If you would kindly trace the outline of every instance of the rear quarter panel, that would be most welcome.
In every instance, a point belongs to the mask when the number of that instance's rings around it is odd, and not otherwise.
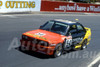
[[[85,36],[83,40],[83,42],[86,38],[88,42],[87,44],[88,46],[90,39],[91,41],[91,29],[86,27],[85,26],[86,32]]]

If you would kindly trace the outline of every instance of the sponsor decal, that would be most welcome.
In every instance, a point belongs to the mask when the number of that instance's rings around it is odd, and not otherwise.
[[[87,6],[79,6],[79,5],[75,3],[73,6],[70,6],[70,4],[67,4],[67,6],[60,5],[57,9],[56,7],[55,10],[63,10],[64,12],[68,10],[69,11],[100,11],[100,6],[97,7],[93,6],[85,7]]]
[[[47,39],[41,36],[39,35],[42,35],[37,33],[35,34],[25,33],[28,35],[39,38],[44,40],[48,40]],[[46,34],[41,34],[44,35]]]
[[[74,3],[62,2],[58,2],[46,1],[42,1],[41,10],[42,11],[49,11],[62,12],[89,12],[93,13],[91,12],[96,13],[100,13],[100,5],[92,4],[78,3]],[[55,6],[55,4],[56,4],[56,5]]]
[[[0,1],[0,10],[2,5],[3,5],[2,1]]]
[[[78,37],[80,38],[76,38],[72,40],[73,44],[75,45],[80,43],[83,39],[82,37]]]
[[[16,12],[29,11],[40,11],[41,1],[42,0],[0,0],[0,10],[1,8],[0,12]]]
[[[5,6],[7,8],[35,8],[35,4],[36,6],[35,1],[6,1]]]
[[[44,36],[46,34],[42,33],[38,32],[40,33],[36,33],[35,35]]]

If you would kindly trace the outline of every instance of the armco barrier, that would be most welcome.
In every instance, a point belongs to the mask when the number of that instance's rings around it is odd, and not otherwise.
[[[40,11],[41,4],[41,0],[0,0],[0,13],[11,12],[19,12],[32,11]]]
[[[56,12],[82,12],[95,13],[100,13],[100,5],[91,4],[79,3],[74,3],[62,2],[48,1],[41,1],[41,11],[45,11]]]

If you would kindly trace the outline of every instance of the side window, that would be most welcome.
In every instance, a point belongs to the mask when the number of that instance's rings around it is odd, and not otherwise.
[[[82,26],[78,24],[77,27],[78,32],[79,31],[83,31],[84,30]]]
[[[77,32],[76,25],[71,25],[69,31],[72,35],[73,34]]]
[[[81,24],[77,24],[78,36],[83,37],[85,36],[85,32],[86,32],[84,28]]]
[[[41,29],[47,30],[51,29],[52,25],[53,27],[54,21],[49,21],[43,25]]]
[[[76,25],[71,25],[68,31],[67,35],[69,36],[70,34],[68,33],[71,33],[72,38],[78,37],[77,36],[77,29]]]

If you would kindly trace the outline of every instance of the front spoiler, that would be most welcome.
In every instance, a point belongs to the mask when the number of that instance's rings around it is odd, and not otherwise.
[[[21,39],[20,42],[21,42],[21,46],[25,47],[27,50],[31,50],[37,52],[44,54],[51,55],[53,55],[55,47],[53,46],[44,46],[36,44],[30,43],[29,45],[28,41],[24,40]]]

